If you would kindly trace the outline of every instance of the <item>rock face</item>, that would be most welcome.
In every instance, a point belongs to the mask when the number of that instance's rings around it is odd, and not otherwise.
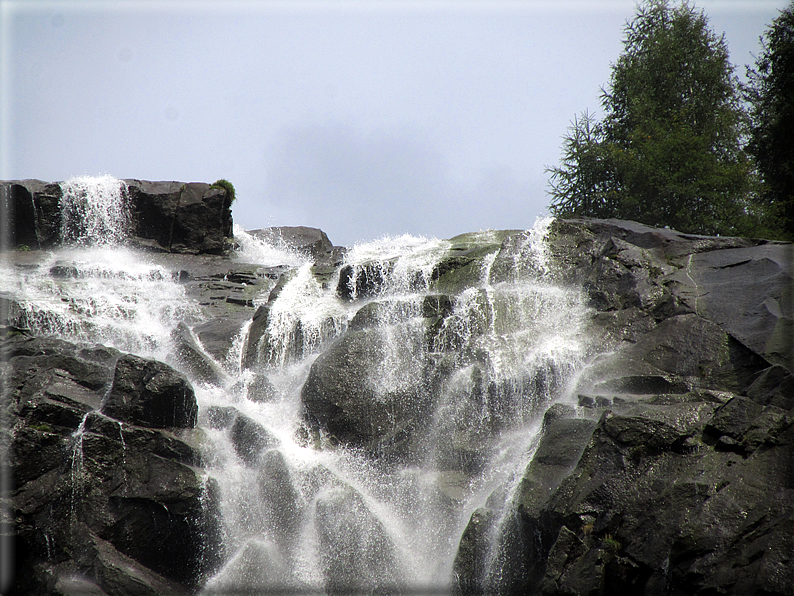
[[[193,254],[223,254],[229,251],[232,231],[231,199],[224,190],[205,183],[157,182],[135,180],[125,180],[127,198],[131,205],[132,231],[128,242],[132,246],[170,253]],[[4,222],[6,247],[24,246],[37,249],[51,247],[60,243],[62,189],[59,184],[34,180],[0,181],[0,193],[7,218]]]
[[[268,536],[248,536],[210,590],[234,591],[234,577],[257,578],[248,588],[266,590],[288,579],[289,570],[276,555],[303,528],[309,508],[327,592],[400,590],[402,554],[359,486],[313,478],[311,497],[299,493],[281,448],[287,440],[254,419],[255,407],[284,398],[282,364],[305,366],[306,382],[291,388],[300,406],[295,434],[302,448],[349,449],[387,476],[402,464],[434,457],[434,479],[426,492],[452,513],[466,501],[471,480],[486,471],[494,441],[516,419],[537,423],[538,433],[525,469],[482,501],[462,533],[452,569],[454,589],[460,594],[793,594],[794,421],[794,298],[791,244],[742,239],[699,237],[613,220],[558,220],[549,227],[546,254],[529,254],[527,231],[484,232],[453,237],[434,266],[401,281],[400,295],[389,289],[400,269],[396,258],[344,266],[341,253],[319,229],[279,227],[254,233],[310,254],[312,288],[351,314],[339,328],[324,318],[273,339],[268,332],[280,294],[298,271],[244,263],[228,250],[231,224],[225,192],[207,185],[126,181],[136,225],[131,244],[145,249],[196,305],[172,330],[168,364],[98,345],[80,345],[27,332],[30,314],[17,297],[0,288],[3,409],[2,441],[16,485],[4,498],[15,529],[0,537],[15,540],[16,594],[194,594],[223,561],[218,488],[204,473],[197,421],[230,437],[230,451],[254,479]],[[511,370],[507,350],[498,375],[482,338],[512,346],[506,305],[494,290],[524,268],[588,305],[584,330],[593,346],[572,376],[551,361]],[[4,201],[15,210],[8,246],[51,247],[58,243],[60,187],[37,180],[2,183]],[[15,272],[35,271],[43,261],[47,283],[67,285],[82,275],[69,261],[45,261],[44,251],[13,251]],[[213,405],[199,415],[194,389],[182,370],[197,387],[236,393],[235,405]],[[418,289],[421,300],[409,304],[402,296]],[[526,325],[532,340],[543,331]],[[228,378],[241,367],[242,379]]]
[[[454,568],[459,593],[561,594],[786,594],[794,592],[794,574],[791,563],[794,498],[794,446],[791,325],[794,318],[792,248],[790,244],[739,239],[695,237],[620,221],[570,220],[552,224],[550,247],[559,282],[584,286],[594,312],[590,331],[614,353],[600,355],[584,372],[579,385],[579,413],[560,405],[548,411],[539,445],[511,501],[490,498],[488,506],[475,512],[463,536]]]
[[[14,554],[17,572],[11,592],[19,594],[188,594],[219,564],[221,553],[217,487],[201,474],[202,457],[193,445],[196,405],[192,389],[182,375],[161,363],[142,359],[100,346],[82,347],[61,340],[36,338],[18,330],[4,327],[2,344],[4,391],[8,406],[4,442],[9,448],[10,469],[15,483],[10,509],[15,521]]]

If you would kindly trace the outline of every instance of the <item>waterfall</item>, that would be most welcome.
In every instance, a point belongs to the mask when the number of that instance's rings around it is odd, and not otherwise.
[[[208,594],[242,588],[340,591],[386,589],[445,591],[451,589],[452,565],[460,537],[473,510],[482,505],[494,491],[509,492],[530,459],[544,410],[554,400],[570,398],[567,385],[588,351],[583,331],[586,313],[579,292],[561,288],[546,279],[550,266],[542,242],[549,221],[541,221],[537,227],[486,254],[472,284],[453,298],[429,342],[427,307],[448,299],[435,285],[433,273],[453,247],[453,242],[404,236],[353,246],[332,283],[323,285],[314,278],[310,262],[300,265],[269,304],[269,322],[254,365],[238,375],[265,375],[275,387],[273,400],[266,402],[248,400],[244,389],[236,395],[203,393],[203,410],[212,415],[232,405],[238,422],[221,424],[207,419],[214,446],[213,474],[222,488],[228,563],[205,587]],[[385,454],[382,460],[363,450],[331,444],[323,433],[313,436],[303,417],[302,393],[314,363],[348,338],[362,335],[379,354],[361,371],[374,408],[426,402],[427,420],[394,463]],[[252,460],[240,456],[239,420],[268,438],[260,456]],[[470,242],[489,242],[489,232],[468,238]]]
[[[61,214],[61,239],[64,244],[87,245],[116,245],[123,241],[129,231],[130,221],[126,197],[126,186],[124,182],[110,176],[90,177],[75,177],[62,183]]]
[[[277,287],[254,298],[254,304],[267,310],[267,323],[246,359],[253,323],[243,323],[227,357],[216,365],[226,373],[213,383],[190,375],[199,404],[199,424],[205,436],[206,473],[218,482],[226,561],[204,588],[204,594],[271,590],[343,593],[353,590],[447,591],[453,586],[452,568],[460,537],[472,513],[493,495],[509,495],[532,455],[544,410],[555,401],[571,399],[569,384],[590,350],[584,331],[587,314],[578,291],[556,286],[543,242],[549,221],[540,221],[533,230],[517,233],[481,232],[447,240],[403,236],[354,245],[330,278],[320,279],[309,258],[236,230],[239,262],[284,268]],[[94,342],[182,366],[174,357],[174,333],[180,322],[190,327],[206,322],[200,306],[162,261],[123,246],[128,223],[123,182],[108,178],[72,180],[64,184],[62,237],[65,245],[24,270],[0,269],[1,282],[19,298],[25,321],[34,331],[82,342]],[[311,409],[309,385],[321,383],[339,368],[349,367],[351,386],[368,398],[371,409],[359,412],[359,443],[326,426]]]

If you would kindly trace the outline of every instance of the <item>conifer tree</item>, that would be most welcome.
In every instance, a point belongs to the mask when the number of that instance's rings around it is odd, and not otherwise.
[[[649,0],[640,5],[634,18],[626,24],[623,52],[613,66],[609,87],[602,91],[603,122],[587,118],[576,119],[564,141],[562,166],[550,168],[551,210],[556,215],[582,215],[630,219],[656,226],[669,226],[688,233],[735,235],[745,231],[749,214],[748,200],[750,163],[739,143],[746,121],[725,41],[710,30],[707,17],[685,2],[673,8],[668,0]]]
[[[778,238],[794,240],[794,2],[772,22],[762,39],[763,51],[756,61],[755,69],[748,69],[749,85],[746,90],[752,123],[748,151],[755,159],[760,180],[760,190],[758,194],[759,209],[767,215],[766,229]]]

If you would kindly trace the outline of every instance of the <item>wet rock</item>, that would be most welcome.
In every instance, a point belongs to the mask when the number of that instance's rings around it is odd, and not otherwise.
[[[230,249],[232,232],[231,199],[225,189],[213,187],[205,183],[155,182],[136,180],[125,180],[133,212],[134,232],[140,245],[175,253],[199,254],[203,253],[224,254]]]
[[[379,295],[393,267],[393,263],[385,262],[371,262],[360,266],[346,265],[340,270],[337,288],[337,295],[348,301],[375,297]]]
[[[259,403],[272,401],[276,396],[276,388],[266,375],[259,373],[253,376],[252,380],[248,384],[246,390],[246,395],[249,400]]]
[[[260,454],[264,449],[276,446],[277,440],[261,425],[249,417],[240,413],[236,417],[230,431],[233,444],[236,452],[247,464],[252,465],[257,461]]]
[[[328,489],[318,496],[316,506],[316,524],[325,577],[325,589],[330,594],[345,594],[362,590],[397,589],[400,575],[395,549],[383,525],[372,513],[359,493],[349,486]]]
[[[238,411],[233,406],[210,406],[207,411],[207,423],[210,428],[217,429],[225,429],[230,427],[238,414]]]
[[[790,411],[794,405],[794,376],[784,367],[780,365],[775,365],[761,371],[747,389],[747,395],[758,403],[774,405]]]
[[[242,362],[243,368],[252,368],[261,360],[263,365],[269,363],[272,352],[268,334],[268,327],[270,323],[270,310],[273,303],[278,297],[286,285],[293,277],[294,273],[285,273],[280,276],[277,283],[269,293],[267,303],[258,307],[253,316],[244,348]],[[293,346],[292,350],[296,351],[298,344],[302,345],[302,337],[298,337],[300,331],[296,329],[291,340]]]
[[[288,571],[276,544],[271,541],[256,538],[252,538],[247,541],[216,576],[209,581],[204,589],[210,594],[233,594],[241,591],[241,586],[245,586],[244,592],[265,594],[269,593],[310,591],[308,587],[297,585],[290,585]]]
[[[420,423],[428,405],[422,385],[415,382],[416,375],[421,373],[421,368],[417,372],[417,357],[421,357],[421,352],[411,350],[411,346],[403,344],[397,347],[404,352],[392,356],[393,360],[386,359],[384,338],[380,329],[364,329],[346,333],[314,361],[301,393],[306,419],[311,427],[322,429],[346,444],[376,451],[398,450],[413,428]]]
[[[275,536],[284,549],[294,544],[301,521],[299,509],[299,494],[293,483],[287,463],[282,453],[272,448],[263,454],[257,478],[262,508],[271,535]]]
[[[788,460],[792,457],[791,402],[785,389],[791,384],[791,341],[782,339],[792,320],[789,295],[792,277],[789,244],[742,239],[696,237],[615,220],[567,220],[551,224],[549,254],[556,265],[551,274],[561,282],[582,285],[594,310],[591,332],[614,352],[596,357],[583,373],[577,390],[582,414],[604,412],[598,423],[570,418],[572,412],[556,404],[544,418],[544,433],[534,457],[521,480],[515,504],[507,503],[506,521],[496,541],[492,569],[476,571],[462,562],[485,556],[482,548],[471,555],[472,541],[462,542],[456,563],[487,592],[542,594],[599,594],[742,593],[755,590],[783,596],[794,586],[794,575],[786,570],[784,550],[790,546],[781,512],[793,505]],[[582,424],[582,442],[559,424]],[[499,498],[492,497],[488,505],[500,508]]]
[[[229,250],[232,233],[231,199],[224,190],[205,183],[157,182],[126,179],[127,196],[132,208],[132,236],[128,242],[134,246],[166,252],[196,254],[204,253],[223,254]],[[8,236],[11,249],[20,245],[32,248],[47,248],[59,243],[61,218],[60,203],[62,192],[59,184],[34,180],[0,181],[4,206],[9,208],[9,228],[14,231]]]
[[[351,331],[356,331],[370,327],[376,326],[379,322],[381,313],[384,309],[384,305],[379,302],[370,302],[359,309],[349,323],[348,328]]]
[[[327,235],[321,230],[314,228],[300,226],[294,227],[283,226],[247,231],[253,236],[274,245],[287,247],[302,253],[316,261],[330,259],[334,248]]]
[[[760,415],[764,408],[759,404],[747,398],[740,396],[736,396],[715,411],[714,415],[704,429],[706,433],[711,434],[717,437],[727,436],[737,440],[741,440],[754,420]]]
[[[453,566],[453,571],[455,594],[477,594],[484,593],[486,589],[483,580],[487,573],[488,556],[491,534],[495,520],[495,511],[483,507],[474,511],[460,541],[458,551]]]
[[[114,377],[116,360],[124,361],[128,356],[101,346],[83,347],[60,340],[37,338],[19,332],[0,342],[4,360],[4,379],[9,401],[9,466],[15,485],[8,504],[15,522],[15,554],[17,571],[12,592],[21,594],[86,593],[186,594],[195,590],[205,576],[217,568],[221,555],[217,486],[201,477],[201,453],[174,433],[130,424],[101,415],[97,410]]]
[[[3,235],[9,246],[1,247],[5,250],[21,247],[36,249],[51,246],[59,241],[61,218],[60,211],[61,187],[56,183],[49,183],[38,180],[17,180],[19,181],[0,182],[0,195],[4,214],[3,225],[7,233]]]
[[[120,357],[116,364],[112,388],[102,409],[106,415],[129,423],[156,428],[191,428],[195,426],[198,408],[193,390],[185,376],[163,363],[128,354]]]
[[[175,356],[179,364],[197,381],[208,383],[218,386],[222,385],[226,377],[224,372],[205,351],[184,322],[180,322],[172,333],[175,348]]]

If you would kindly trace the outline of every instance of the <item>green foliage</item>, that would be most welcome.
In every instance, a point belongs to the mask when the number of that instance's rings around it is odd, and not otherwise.
[[[749,85],[745,89],[745,96],[750,106],[751,130],[748,152],[755,158],[760,180],[760,186],[755,206],[767,215],[765,224],[778,238],[794,240],[794,2],[774,20],[761,39],[763,51],[756,60],[755,69],[748,68]]]
[[[621,551],[622,545],[620,541],[616,539],[610,534],[606,534],[602,540],[602,544],[605,549],[617,554]]]
[[[34,424],[29,425],[30,428],[39,432],[54,433],[54,429],[50,425],[45,423]]]
[[[232,183],[225,179],[219,179],[211,185],[211,188],[219,188],[225,190],[227,194],[227,198],[229,199],[229,204],[233,203],[236,198],[234,186],[233,187]]]
[[[710,30],[706,16],[685,3],[673,8],[667,0],[650,0],[640,5],[634,18],[625,27],[624,51],[613,66],[609,88],[602,93],[603,122],[597,122],[587,113],[574,122],[563,143],[562,166],[550,169],[551,211],[557,216],[580,215],[629,219],[656,226],[669,226],[684,232],[727,235],[743,233],[747,228],[750,163],[739,144],[746,124],[725,42]]]

